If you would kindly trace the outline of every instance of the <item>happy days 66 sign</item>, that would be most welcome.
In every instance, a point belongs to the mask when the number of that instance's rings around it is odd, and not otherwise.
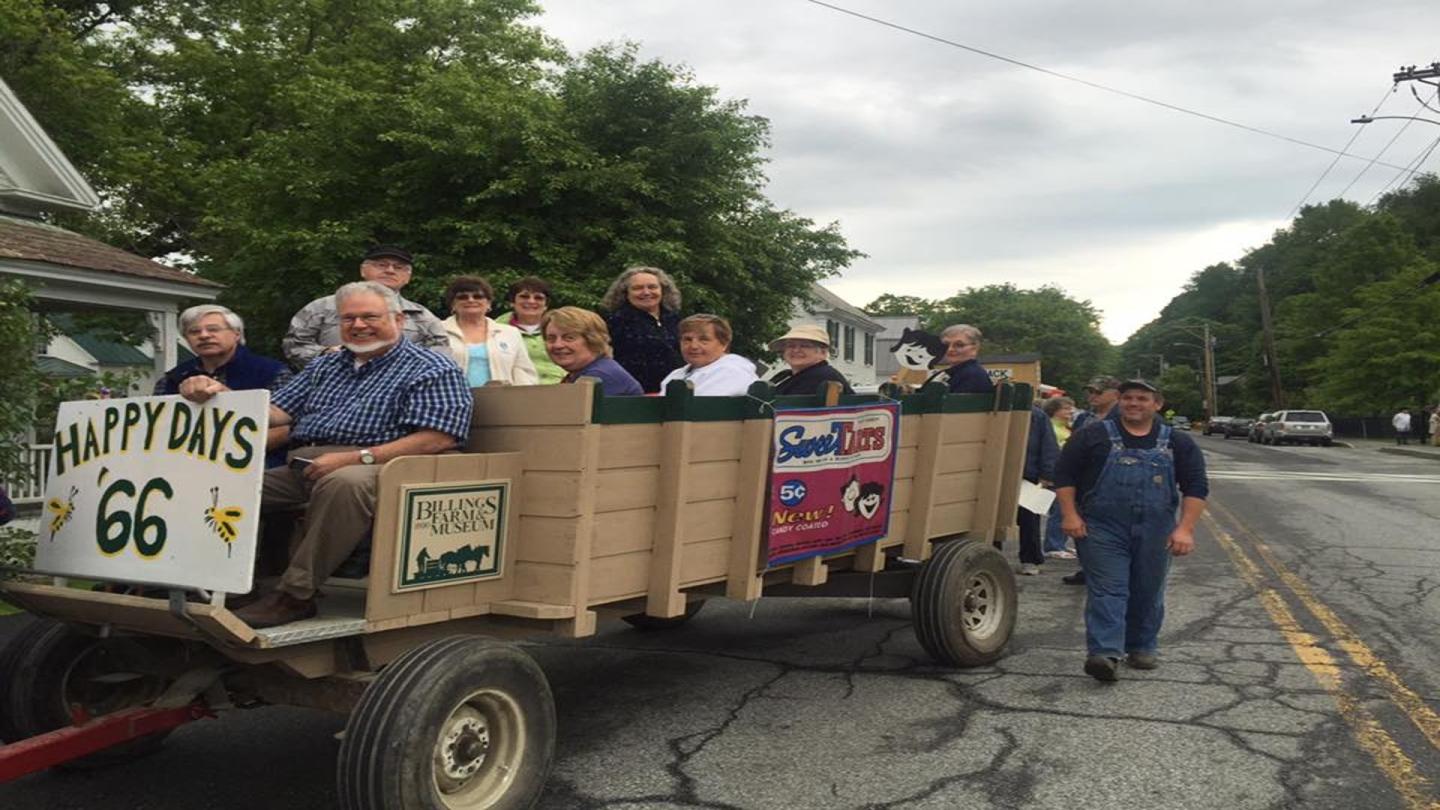
[[[174,396],[62,403],[60,407],[35,567],[48,573],[209,589],[238,593],[250,590],[265,456],[269,393],[265,391],[225,392],[201,406]]]

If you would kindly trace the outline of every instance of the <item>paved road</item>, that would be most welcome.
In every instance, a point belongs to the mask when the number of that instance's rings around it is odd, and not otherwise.
[[[1440,462],[1339,448],[1272,448],[1201,437],[1212,462],[1217,521],[1205,524],[1198,552],[1174,568],[1160,671],[1126,672],[1120,685],[1100,685],[1082,674],[1081,590],[1059,582],[1073,564],[1053,561],[1039,578],[1021,578],[1021,620],[1009,655],[994,667],[955,672],[930,665],[911,634],[908,605],[897,601],[764,599],[756,606],[714,602],[687,627],[660,636],[611,627],[583,643],[538,641],[528,647],[553,682],[562,736],[545,808],[1017,808],[1024,807],[1405,808],[1429,806],[1440,783],[1440,726],[1432,725],[1440,616],[1440,539],[1436,530]],[[0,806],[10,810],[109,807],[315,808],[333,806],[333,736],[343,721],[318,712],[264,708],[181,729],[162,753],[117,770],[71,775],[45,774],[0,787]]]

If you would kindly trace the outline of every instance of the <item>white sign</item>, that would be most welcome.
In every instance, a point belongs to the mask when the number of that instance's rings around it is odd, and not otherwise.
[[[209,589],[241,594],[251,588],[268,422],[269,391],[240,391],[221,394],[200,406],[176,396],[72,402],[61,404],[36,558],[37,569],[56,574]]]

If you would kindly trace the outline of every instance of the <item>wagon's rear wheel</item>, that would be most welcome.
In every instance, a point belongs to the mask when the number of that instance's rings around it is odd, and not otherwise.
[[[536,662],[513,645],[475,636],[455,636],[423,644],[390,664],[367,689],[350,717],[339,753],[337,784],[341,807],[347,810],[440,810],[529,808],[538,799],[550,769],[555,743],[555,709],[548,683]]]
[[[936,545],[933,556],[919,569],[911,596],[915,632],[922,647],[940,664],[965,667],[989,664],[999,658],[1014,629],[1018,606],[1017,589],[1013,573],[1001,553],[989,545],[971,540],[953,540]]]
[[[4,684],[3,707],[7,719],[1,732],[13,734],[15,739],[24,739],[71,725],[77,717],[90,718],[149,704],[163,693],[168,680],[155,673],[152,651],[136,639],[120,636],[101,639],[81,633],[67,625],[49,620],[39,620],[24,628],[0,656],[0,684]],[[65,763],[65,767],[96,767],[122,762],[157,750],[169,732],[162,732]]]
[[[707,599],[697,599],[687,603],[685,612],[679,616],[666,618],[651,616],[642,612],[623,616],[622,620],[638,630],[645,631],[658,631],[676,628],[686,623],[701,611]]]
[[[17,728],[12,714],[9,708],[12,681],[20,655],[31,646],[35,637],[45,629],[44,624],[30,619],[0,650],[0,743],[15,742],[23,738],[22,732]]]

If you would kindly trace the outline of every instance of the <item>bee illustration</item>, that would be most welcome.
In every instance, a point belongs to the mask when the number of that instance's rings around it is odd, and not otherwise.
[[[74,499],[78,492],[78,488],[72,486],[65,500],[53,497],[47,501],[46,508],[54,514],[49,524],[50,532],[50,539],[53,541],[55,535],[66,525],[73,515],[75,507]]]
[[[227,553],[227,558],[231,556],[232,545],[238,536],[238,528],[236,524],[243,518],[243,508],[236,506],[218,507],[218,486],[210,489],[212,500],[212,506],[205,509],[204,516],[205,522],[226,545]]]

